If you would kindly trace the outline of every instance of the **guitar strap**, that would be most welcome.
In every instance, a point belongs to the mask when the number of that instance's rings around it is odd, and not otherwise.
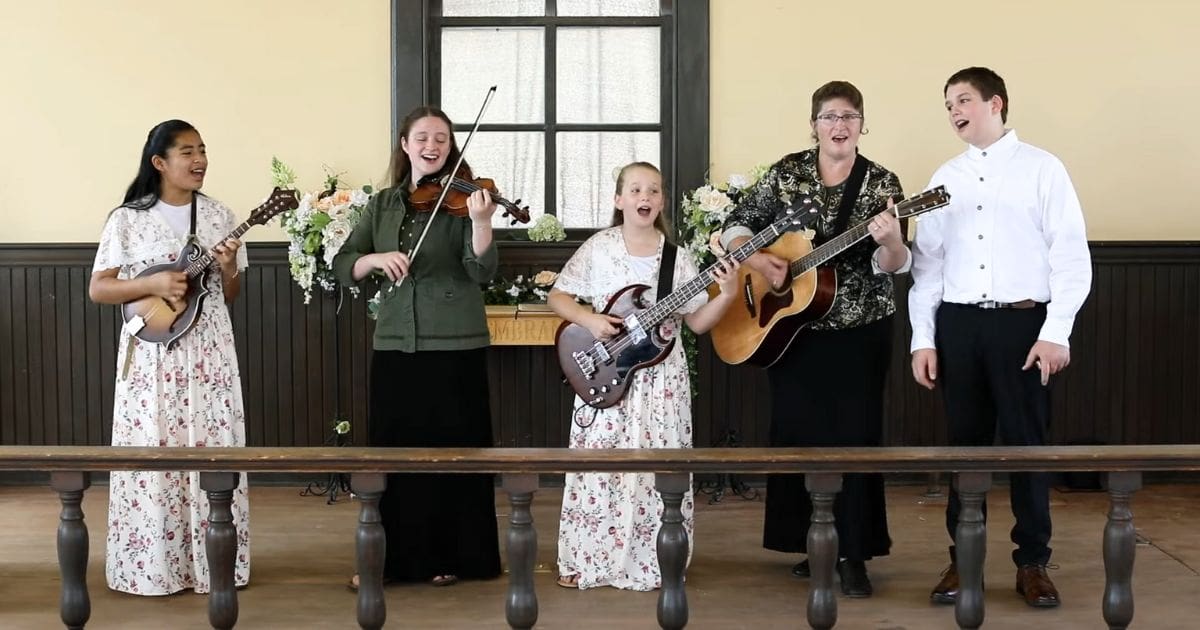
[[[674,269],[677,247],[664,237],[662,258],[658,275],[658,284],[656,301],[660,301],[672,292]]]
[[[857,154],[851,171],[845,183],[838,211],[830,238],[841,234],[847,227],[852,210],[860,194],[867,170],[871,162],[860,154]]]
[[[192,243],[196,242],[197,203],[198,193],[194,192],[191,202],[189,233],[187,237],[187,242]]]

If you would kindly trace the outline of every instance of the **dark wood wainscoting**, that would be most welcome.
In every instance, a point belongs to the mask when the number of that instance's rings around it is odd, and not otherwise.
[[[1096,242],[1092,244],[1095,273],[1093,291],[1075,324],[1071,368],[1055,383],[1053,438],[1056,443],[1200,443],[1200,243]],[[0,444],[98,444],[109,443],[118,317],[115,308],[93,305],[86,294],[95,244],[0,245]],[[323,444],[339,414],[354,422],[355,434],[365,436],[367,379],[372,327],[362,299],[320,296],[307,306],[289,277],[284,244],[250,244],[251,268],[245,275],[243,294],[232,309],[246,403],[250,446],[302,446]],[[489,365],[496,440],[500,446],[564,446],[572,403],[549,347],[498,347],[491,350]],[[702,338],[694,420],[697,446],[713,445],[734,429],[744,445],[766,445],[769,408],[766,377],[760,369],[722,365]],[[941,445],[946,440],[938,396],[913,384],[907,361],[908,327],[902,294],[897,316],[892,367],[888,383],[885,443],[891,445]],[[504,243],[502,274],[509,276],[559,268],[575,246]]]

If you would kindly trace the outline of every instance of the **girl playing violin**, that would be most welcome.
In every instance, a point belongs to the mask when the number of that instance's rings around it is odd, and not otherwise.
[[[353,287],[377,272],[387,277],[374,333],[369,402],[369,445],[376,447],[493,447],[485,350],[490,342],[480,284],[489,282],[497,270],[498,254],[493,242],[491,220],[497,206],[485,189],[469,195],[466,216],[416,211],[410,199],[423,179],[446,176],[461,156],[447,115],[434,107],[418,107],[403,120],[399,143],[392,156],[391,185],[374,196],[332,264],[340,281]],[[429,581],[435,585],[451,585],[461,578],[490,578],[500,575],[500,565],[492,474],[390,474],[379,508],[386,536],[385,581]],[[428,233],[415,259],[409,254],[429,223]],[[351,589],[358,587],[358,575],[351,579]]]
[[[662,586],[655,545],[663,507],[650,473],[609,474],[567,474],[560,519],[558,551],[559,585],[572,589],[604,586],[645,591]],[[599,310],[622,288],[637,282],[655,287],[669,230],[664,214],[665,197],[661,172],[651,164],[637,161],[622,168],[617,178],[612,227],[590,237],[564,266],[547,301],[560,317],[587,328],[599,340],[616,335],[623,320],[578,304],[575,297],[583,297]],[[570,448],[675,448],[692,446],[691,395],[687,364],[682,345],[678,343],[663,362],[640,370],[619,404],[605,409],[593,409],[575,397],[576,419],[571,428]],[[737,262],[726,261],[715,275],[722,292],[710,302],[703,292],[688,302],[662,324],[661,331],[666,338],[675,337],[684,321],[697,334],[711,330],[734,299]],[[676,287],[699,274],[689,254],[679,250],[671,270]],[[690,489],[683,501],[684,525],[691,541],[693,502]]]

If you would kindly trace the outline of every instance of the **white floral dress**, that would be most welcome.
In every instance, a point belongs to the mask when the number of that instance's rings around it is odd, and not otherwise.
[[[123,329],[120,334],[112,434],[113,446],[173,446],[186,447],[245,446],[245,417],[232,328],[219,271],[209,273],[208,294],[194,328],[179,339],[169,352],[162,345],[136,341]],[[113,471],[110,478],[106,567],[107,584],[111,589],[141,595],[164,595],[190,588],[201,594],[210,590],[204,535],[210,508],[196,472]],[[140,211],[122,207],[110,214],[102,233],[93,271],[120,268],[118,277],[127,280],[152,265],[173,261],[186,242],[156,209]],[[238,226],[231,211],[217,201],[201,196],[197,205],[197,239],[207,249]],[[248,500],[244,473],[234,494],[232,508],[238,541],[235,565],[235,585],[245,585],[249,578]],[[238,269],[248,266],[244,248],[238,251]]]
[[[663,508],[661,497],[654,489],[653,473],[627,473],[623,474],[567,474],[559,528],[558,567],[561,576],[577,575],[579,588],[603,586],[645,591],[661,587],[661,575],[655,546]],[[663,363],[636,372],[622,402],[603,411],[588,407],[576,396],[569,443],[570,448],[675,448],[692,446],[691,396],[687,365],[682,343],[677,343]],[[647,295],[652,302],[657,290],[657,276],[662,250],[661,243],[653,263],[640,272],[627,252],[620,227],[600,231],[584,243],[562,269],[554,288],[581,297],[601,310],[618,290],[634,282],[650,285]],[[667,339],[676,336],[682,323],[681,314],[695,311],[706,303],[707,296],[701,293],[664,322],[661,329]],[[685,250],[677,250],[673,281],[675,289],[698,274],[694,262]],[[684,524],[690,543],[693,531],[693,498],[690,489],[683,501]]]

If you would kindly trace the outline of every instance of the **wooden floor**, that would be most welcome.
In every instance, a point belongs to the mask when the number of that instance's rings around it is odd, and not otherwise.
[[[326,506],[323,498],[301,497],[297,488],[263,486],[251,490],[252,576],[250,588],[239,592],[239,628],[355,628],[355,598],[343,585],[352,572],[357,505],[349,500]],[[689,628],[730,630],[742,628],[805,628],[806,581],[790,577],[789,568],[800,557],[766,551],[760,547],[763,503],[730,496],[715,506],[697,497],[697,542],[687,585],[691,614]],[[991,495],[985,629],[1104,628],[1100,612],[1104,573],[1099,549],[1108,501],[1102,493],[1056,493],[1051,497],[1055,526],[1053,562],[1061,567],[1050,572],[1062,594],[1064,606],[1051,610],[1028,609],[1013,591],[1014,571],[1010,558],[1007,488],[1000,485]],[[888,486],[893,553],[868,565],[877,595],[867,600],[839,599],[839,628],[893,630],[955,628],[952,608],[928,604],[928,593],[946,563],[942,499],[926,498],[923,486]],[[1151,485],[1136,495],[1133,506],[1140,538],[1134,576],[1136,612],[1133,628],[1191,630],[1200,624],[1200,485]],[[57,497],[46,487],[0,487],[0,531],[4,531],[0,557],[0,627],[6,630],[60,628],[57,612],[59,582],[54,544],[58,510]],[[559,490],[545,488],[534,496],[534,514],[539,536],[539,571],[536,578],[540,607],[540,629],[655,628],[656,594],[599,589],[572,592],[553,585]],[[205,597],[189,593],[153,598],[117,594],[103,586],[106,487],[93,487],[83,501],[92,545],[88,579],[92,600],[91,629],[207,629]],[[387,588],[388,628],[503,628],[504,579],[440,588],[420,584]],[[503,536],[507,514],[505,496],[497,494]]]

